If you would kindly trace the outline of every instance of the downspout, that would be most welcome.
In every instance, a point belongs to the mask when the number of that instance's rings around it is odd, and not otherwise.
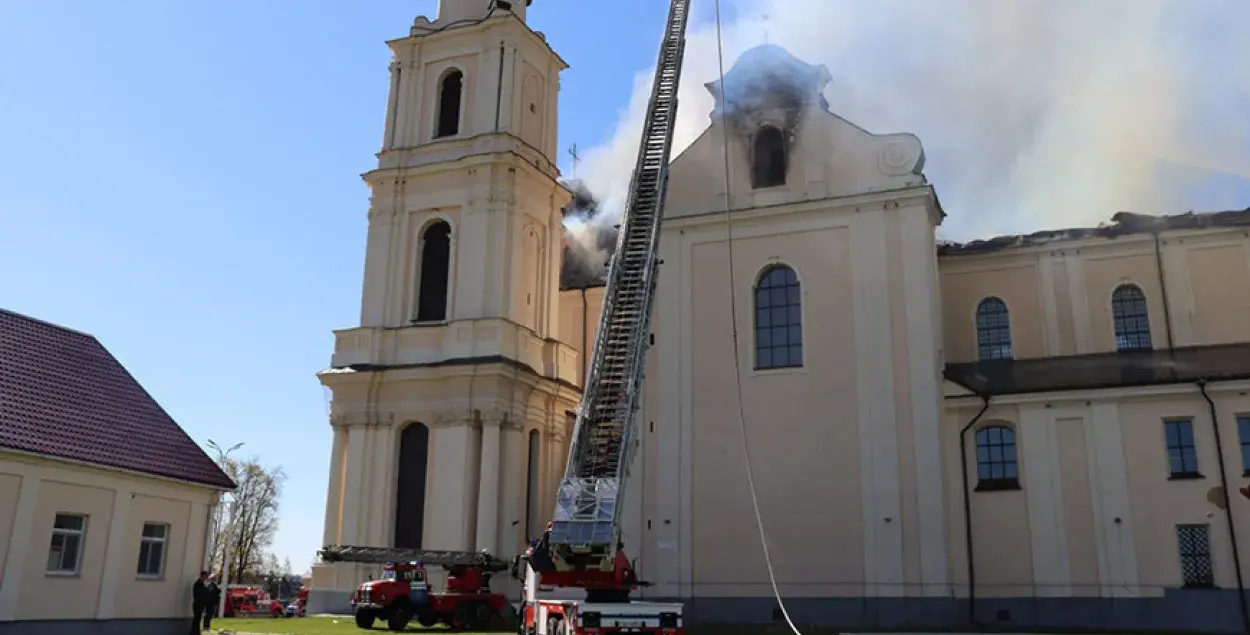
[[[1167,338],[1167,347],[1170,352],[1174,348],[1173,330],[1169,297],[1163,269],[1163,262],[1161,256],[1160,235],[1157,231],[1153,233],[1154,240],[1157,272],[1161,291],[1161,295],[1165,317],[1165,330]]]
[[[959,443],[960,452],[966,551],[966,565],[969,588],[969,623],[976,626],[975,609],[976,596],[975,591],[974,546],[972,531],[972,526],[966,445],[966,434],[982,417],[987,411],[990,405],[990,395],[980,394],[983,404],[981,410],[960,430]]]
[[[1208,405],[1213,426],[1224,509],[1230,538],[1238,591],[1239,606],[1244,632],[1250,632],[1250,612],[1248,612],[1237,538],[1229,494],[1221,435],[1214,402],[1206,391],[1207,379],[1199,379],[1196,383]]]

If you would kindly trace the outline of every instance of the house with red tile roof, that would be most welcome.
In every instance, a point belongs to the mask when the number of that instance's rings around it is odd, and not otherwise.
[[[190,627],[191,587],[203,567],[215,501],[236,485],[94,336],[0,308],[0,632],[96,633],[104,620],[125,633],[186,633]]]

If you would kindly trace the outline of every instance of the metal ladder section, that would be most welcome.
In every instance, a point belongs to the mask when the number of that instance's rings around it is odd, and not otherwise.
[[[322,560],[328,562],[368,563],[373,564],[391,562],[418,562],[424,566],[437,566],[445,568],[458,567],[473,567],[489,572],[505,571],[510,567],[508,563],[486,552],[473,552],[423,549],[347,546],[328,546],[320,551]]]
[[[614,556],[619,542],[620,501],[638,440],[634,416],[639,404],[657,273],[659,237],[677,109],[677,96],[684,53],[690,0],[673,0],[660,53],[637,163],[614,254],[608,272],[606,293],[589,373],[571,443],[569,460],[558,493],[549,540],[553,553],[568,552],[606,559]]]

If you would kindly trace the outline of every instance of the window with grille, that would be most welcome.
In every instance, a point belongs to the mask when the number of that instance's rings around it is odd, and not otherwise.
[[[167,542],[169,531],[169,525],[158,523],[145,523],[142,532],[137,573],[141,577],[163,577]]]
[[[1140,288],[1133,284],[1123,284],[1114,291],[1112,297],[1112,310],[1117,350],[1152,349],[1147,303],[1144,295]]]
[[[1009,313],[1005,302],[998,298],[990,297],[981,301],[977,308],[976,317],[977,336],[980,360],[1003,359],[1009,359],[1013,358]]]
[[[978,478],[977,491],[998,490],[1011,490],[1020,489],[1014,429],[1003,426],[988,426],[976,431],[976,442]]]
[[[1238,415],[1236,419],[1240,444],[1240,449],[1244,475],[1250,476],[1250,415]]]
[[[57,513],[55,517],[52,531],[50,548],[46,565],[46,572],[53,574],[77,574],[80,569],[86,526],[86,516],[67,513]]]
[[[1201,476],[1198,470],[1198,462],[1192,420],[1188,419],[1177,419],[1164,422],[1170,473],[1172,478],[1196,478]]]
[[[801,295],[796,272],[788,266],[778,265],[765,270],[756,288],[755,304],[756,314],[755,324],[756,362],[756,370],[795,367],[801,367],[803,362]]]
[[[1213,564],[1210,552],[1208,525],[1181,525],[1177,527],[1181,570],[1184,587],[1210,587],[1214,586]]]

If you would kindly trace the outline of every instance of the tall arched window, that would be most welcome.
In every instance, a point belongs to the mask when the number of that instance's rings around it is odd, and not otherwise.
[[[459,134],[463,81],[463,74],[458,70],[453,70],[444,76],[439,86],[439,99],[436,130],[435,137],[453,136]]]
[[[1126,283],[1116,288],[1112,295],[1112,309],[1114,330],[1117,350],[1152,349],[1147,303],[1144,294],[1136,284]]]
[[[416,322],[436,322],[445,320],[447,316],[448,294],[448,284],[450,265],[450,225],[444,221],[437,221],[428,227],[422,235],[419,289]]]
[[[995,425],[985,427],[978,430],[975,437],[976,441],[978,477],[977,491],[1020,489],[1014,429],[1004,426]]]
[[[980,360],[1005,359],[1011,359],[1013,355],[1009,314],[1006,304],[1001,299],[994,297],[989,297],[982,300],[977,308],[976,318],[977,339]]]
[[[803,366],[802,319],[800,285],[794,270],[784,264],[768,267],[761,275],[755,293],[755,322],[756,370]]]
[[[526,500],[526,540],[538,538],[541,532],[537,524],[540,520],[540,494],[539,489],[541,485],[539,468],[540,450],[540,432],[535,429],[529,432],[528,439],[527,479]]]
[[[785,140],[780,130],[771,126],[764,126],[756,133],[753,146],[752,160],[753,164],[752,169],[753,184],[754,188],[763,188],[784,185],[786,181],[787,161]]]
[[[394,546],[398,548],[418,548],[422,547],[429,434],[428,428],[422,423],[411,423],[401,432],[399,458],[397,466],[396,507],[394,530]]]

